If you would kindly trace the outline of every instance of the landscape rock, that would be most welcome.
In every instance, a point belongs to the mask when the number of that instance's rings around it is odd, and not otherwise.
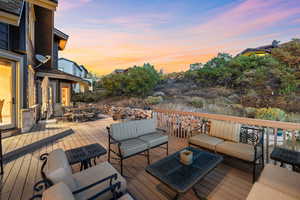
[[[154,97],[161,96],[166,96],[164,92],[160,91],[156,91],[158,92],[154,92],[153,95]]]

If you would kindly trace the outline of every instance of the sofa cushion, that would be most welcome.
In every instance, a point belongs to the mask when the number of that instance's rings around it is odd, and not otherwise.
[[[229,141],[225,141],[225,142],[217,144],[216,147],[216,151],[220,153],[221,153],[234,157],[247,161],[253,161],[254,159],[254,146],[248,144],[231,142]]]
[[[111,125],[111,135],[114,139],[119,140],[124,140],[137,137],[137,125],[138,121],[127,121],[129,122],[116,123]]]
[[[43,192],[42,196],[42,200],[75,200],[75,199],[71,191],[67,185],[61,182],[54,185]]]
[[[149,148],[151,148],[167,142],[168,142],[168,136],[158,131],[157,132],[149,134],[144,135],[139,137],[142,141],[146,142]]]
[[[208,149],[215,151],[216,149],[216,145],[220,143],[224,142],[224,140],[219,138],[210,136],[206,134],[199,134],[189,138],[189,143],[202,147]]]
[[[148,144],[142,140],[135,138],[131,139],[130,139],[122,141],[120,147],[121,152],[124,158],[125,157],[126,157],[143,151],[147,149],[148,149]]]
[[[126,181],[117,171],[113,166],[107,162],[104,162],[92,167],[74,174],[73,175],[74,178],[78,184],[78,188],[77,189],[81,188],[90,184],[96,182],[116,173],[117,173],[118,177],[117,180],[113,180],[113,183],[120,182],[121,184],[121,188],[117,191],[121,192],[120,191],[124,193],[126,192]],[[109,186],[109,181],[106,181],[83,192],[79,194],[75,195],[76,199],[81,200],[86,199],[90,197],[103,190]],[[112,197],[112,193],[108,192],[102,195],[101,196],[101,200],[105,200],[113,198]]]
[[[46,176],[55,184],[61,182],[63,182],[72,190],[78,186],[72,176],[72,171],[65,153],[62,149],[57,149],[49,153],[48,159],[47,161],[48,167],[45,171]]]
[[[154,119],[147,119],[143,120],[138,120],[136,125],[137,127],[137,137],[147,134],[151,133],[156,132],[156,120]]]
[[[262,173],[259,179],[259,182],[275,189],[276,190],[283,192],[295,197],[295,198],[300,199],[300,174],[281,167],[270,164],[267,164],[262,172]]]
[[[261,183],[258,182],[254,184],[249,194],[248,195],[247,200],[295,200],[297,199],[285,193],[268,186],[265,185]]]
[[[222,138],[222,139],[237,142],[239,142],[239,138],[240,134],[241,124],[234,123],[222,121],[212,120],[211,122],[210,131],[210,135],[215,137]]]

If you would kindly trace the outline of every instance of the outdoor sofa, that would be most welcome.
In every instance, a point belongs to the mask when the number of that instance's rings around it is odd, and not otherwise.
[[[168,135],[166,135],[165,131],[160,129],[156,128],[156,119],[152,119],[138,120],[130,121],[119,123],[111,124],[111,126],[107,127],[108,133],[108,160],[110,163],[111,153],[116,155],[120,161],[121,173],[123,176],[123,160],[136,155],[143,153],[147,158],[148,164],[150,164],[150,149],[166,145],[166,151],[168,156]]]
[[[274,164],[267,164],[261,174],[258,180],[253,186],[246,200],[300,200],[300,174],[296,172],[288,170],[288,169],[273,165]]]
[[[115,193],[118,197],[126,193],[126,181],[117,171],[110,163],[106,162],[101,163],[82,171],[73,174],[66,155],[62,149],[57,149],[49,153],[41,155],[41,158],[44,162],[41,169],[41,173],[43,180],[35,184],[34,188],[38,193],[43,189],[47,189],[56,184],[61,182],[65,184],[70,190],[73,194],[76,200],[83,200],[88,199],[91,197],[95,197],[91,199],[94,199],[99,196],[101,196],[100,200],[108,200],[112,198]],[[57,199],[55,198],[50,198],[49,195],[53,193],[46,193],[49,199]],[[112,192],[106,192],[106,190],[110,191]],[[47,163],[47,170],[46,168]]]
[[[211,151],[239,159],[243,161],[251,164],[253,168],[253,183],[256,179],[256,169],[258,164],[264,165],[263,142],[264,138],[264,130],[259,128],[246,126],[242,126],[241,124],[222,121],[212,120],[205,125],[209,127],[204,130],[209,130],[205,133],[197,134],[190,137],[188,141],[189,145],[197,146]]]

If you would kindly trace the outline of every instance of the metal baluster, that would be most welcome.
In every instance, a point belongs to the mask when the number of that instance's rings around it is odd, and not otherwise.
[[[269,134],[269,130],[270,130],[268,126],[266,129],[266,162],[269,163],[269,139],[270,141]]]

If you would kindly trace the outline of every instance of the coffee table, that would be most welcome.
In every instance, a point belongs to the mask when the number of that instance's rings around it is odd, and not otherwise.
[[[223,156],[215,154],[191,147],[187,147],[154,163],[150,165],[146,168],[146,172],[158,179],[161,182],[176,193],[176,195],[174,199],[178,199],[191,189],[192,189],[200,200],[201,198],[196,191],[194,187],[196,183],[197,183],[201,180],[223,161]],[[179,157],[180,151],[185,149],[193,152],[193,163],[189,165],[185,165],[180,162]]]
[[[81,163],[81,169],[79,170],[86,169],[90,166],[92,166],[91,161],[91,159],[94,159],[94,164],[96,164],[96,160],[95,162],[96,157],[99,157],[105,154],[106,154],[107,150],[104,147],[97,143],[93,143],[95,144],[92,144],[68,150],[65,152],[68,160],[71,166],[72,165],[77,163]]]

